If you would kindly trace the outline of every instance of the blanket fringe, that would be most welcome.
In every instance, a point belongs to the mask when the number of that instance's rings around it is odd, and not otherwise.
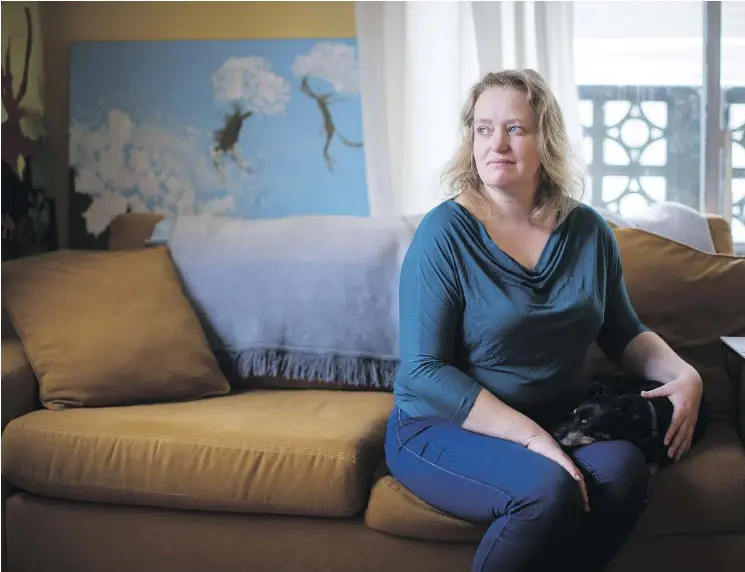
[[[272,350],[247,350],[233,357],[236,373],[244,378],[255,376],[266,376],[313,381],[321,381],[359,387],[368,387],[392,389],[399,361],[375,358],[332,355],[323,355],[307,352]]]

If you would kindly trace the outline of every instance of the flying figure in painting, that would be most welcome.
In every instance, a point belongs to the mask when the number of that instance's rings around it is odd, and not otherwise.
[[[225,116],[223,128],[214,132],[214,137],[215,145],[211,152],[212,157],[215,168],[222,173],[224,178],[225,172],[225,167],[224,163],[226,158],[232,159],[236,166],[250,174],[254,172],[248,163],[241,157],[238,143],[241,129],[245,120],[254,114],[252,111],[243,111],[239,104],[234,104],[234,110],[232,114]]]
[[[346,145],[350,147],[360,148],[364,145],[360,142],[354,142],[347,139],[337,131],[331,114],[329,110],[329,104],[333,102],[331,99],[332,93],[317,94],[312,90],[308,84],[308,75],[303,77],[300,90],[305,94],[315,100],[321,112],[324,122],[326,141],[323,151],[323,155],[326,161],[329,170],[333,171],[334,160],[329,154],[329,147],[335,135]]]

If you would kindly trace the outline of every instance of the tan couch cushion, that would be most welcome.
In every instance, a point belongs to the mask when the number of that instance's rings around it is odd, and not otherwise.
[[[230,386],[210,348],[198,319],[183,291],[168,251],[164,247],[128,252],[62,251],[3,264],[3,296],[9,313],[40,384],[40,400],[50,410],[73,406],[99,406],[198,398],[228,393]]]
[[[711,427],[705,439],[691,450],[685,461],[662,470],[653,478],[649,504],[634,533],[634,537],[644,537],[701,533],[745,533],[745,450],[734,427],[719,422]]]
[[[703,535],[663,536],[632,542],[627,542],[616,557],[603,572],[741,572],[745,566],[745,534],[711,534]]]
[[[398,536],[423,540],[453,542],[479,542],[488,526],[464,521],[442,512],[421,500],[392,476],[388,474],[381,477],[373,486],[365,516],[365,522],[367,526],[377,531]]]
[[[385,423],[394,401],[390,394],[310,390],[258,390],[200,401],[61,411],[39,410],[9,423],[2,440],[2,463],[4,476],[19,488],[39,495],[87,501],[220,511],[348,516],[364,508],[374,471],[382,460]]]
[[[698,444],[682,462],[659,471],[652,479],[651,500],[634,533],[637,538],[666,534],[719,533],[727,532],[745,533],[745,452],[733,427],[720,423],[714,425],[705,439]],[[478,542],[486,529],[485,525],[469,523],[445,514],[423,502],[390,475],[385,475],[373,487],[365,518],[367,526],[381,532],[415,539],[461,542]]]
[[[728,380],[719,336],[745,334],[745,258],[730,255],[705,253],[671,240],[638,229],[620,228],[614,231],[618,242],[621,255],[625,282],[633,305],[641,320],[668,343],[682,357],[697,369],[704,379],[706,397],[711,407],[712,416],[716,418],[730,418],[734,404],[731,384]],[[591,372],[616,370],[594,345],[587,360]]]

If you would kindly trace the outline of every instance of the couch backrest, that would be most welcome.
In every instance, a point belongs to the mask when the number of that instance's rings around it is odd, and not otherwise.
[[[116,217],[110,225],[108,246],[109,250],[118,250],[138,248],[142,248],[147,240],[151,235],[156,224],[162,219],[163,215],[147,213],[127,213]],[[726,219],[718,215],[708,214],[706,216],[712,239],[717,252],[727,254],[734,254],[734,247],[730,224]]]
[[[110,224],[108,246],[109,250],[122,250],[143,248],[147,239],[151,236],[156,224],[163,219],[163,215],[147,213],[127,213],[116,217]],[[726,219],[717,215],[708,214],[707,219],[717,253],[734,254],[734,248],[730,225]],[[5,310],[3,302],[2,315],[2,337],[15,337],[15,333]]]

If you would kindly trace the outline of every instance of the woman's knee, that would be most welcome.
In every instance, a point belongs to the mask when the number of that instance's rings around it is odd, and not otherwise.
[[[646,498],[649,482],[649,471],[646,460],[642,452],[630,442],[619,440],[617,441],[599,442],[589,446],[577,452],[575,459],[578,464],[595,484],[603,489],[606,497],[619,502],[626,502],[634,500],[642,500]]]
[[[527,514],[545,519],[569,524],[573,518],[581,514],[583,503],[579,483],[573,479],[565,469],[553,461],[547,459],[539,474],[530,476],[525,475],[526,488],[521,496],[516,498],[512,510],[513,514]]]

